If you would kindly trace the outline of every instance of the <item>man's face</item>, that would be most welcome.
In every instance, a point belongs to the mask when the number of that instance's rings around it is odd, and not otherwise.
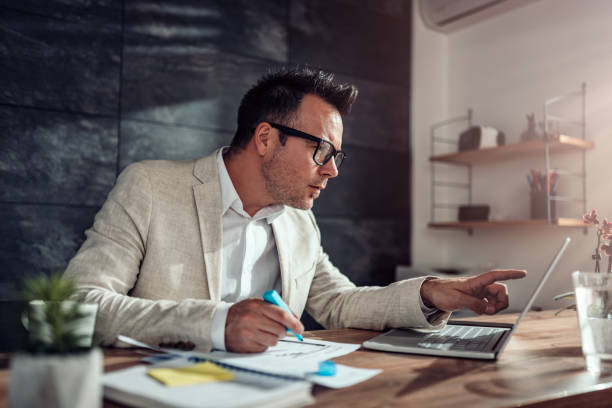
[[[265,158],[262,167],[266,190],[275,204],[283,204],[296,208],[306,210],[310,209],[313,205],[314,200],[326,186],[328,179],[338,175],[333,158],[322,166],[318,166],[313,159],[313,155],[317,146],[317,142],[287,135],[285,146],[281,145],[277,129],[273,129],[274,134],[271,141],[274,145],[271,154]],[[340,151],[341,146],[343,126],[341,116],[337,109],[317,96],[311,95],[305,95],[297,112],[296,120],[286,125],[329,141]]]

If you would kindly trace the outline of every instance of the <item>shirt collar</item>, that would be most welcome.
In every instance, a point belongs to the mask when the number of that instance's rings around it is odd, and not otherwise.
[[[217,157],[217,163],[220,183],[221,197],[221,204],[222,202],[221,212],[223,217],[230,208],[237,213],[245,217],[257,220],[265,218],[268,224],[270,224],[285,211],[285,205],[271,205],[260,209],[252,218],[243,208],[243,204],[239,197],[231,180],[223,159],[223,154],[230,149],[226,146],[218,150]]]

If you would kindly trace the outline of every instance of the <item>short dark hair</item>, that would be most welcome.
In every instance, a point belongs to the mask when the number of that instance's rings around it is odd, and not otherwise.
[[[318,96],[336,108],[342,116],[349,113],[358,93],[357,88],[351,84],[334,84],[334,74],[305,67],[297,67],[289,69],[284,68],[274,72],[270,72],[263,76],[243,97],[239,109],[237,118],[238,126],[230,147],[242,149],[247,146],[253,136],[253,132],[257,125],[264,121],[270,121],[285,123],[292,120],[304,96],[310,94]]]

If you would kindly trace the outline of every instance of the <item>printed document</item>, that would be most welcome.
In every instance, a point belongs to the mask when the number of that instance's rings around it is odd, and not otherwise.
[[[214,359],[226,363],[256,370],[268,371],[278,374],[292,375],[302,377],[318,371],[318,366],[320,362],[351,353],[360,348],[360,344],[349,344],[309,339],[300,341],[293,337],[288,336],[278,341],[276,346],[271,347],[262,353],[246,354],[217,351],[207,354]]]
[[[263,370],[276,373],[304,377],[311,382],[331,388],[344,388],[366,380],[381,372],[382,370],[357,368],[336,364],[337,370],[335,376],[319,376],[315,374],[318,370],[318,366],[320,362],[351,353],[360,348],[360,344],[346,344],[305,338],[303,342],[293,337],[287,336],[265,352],[256,354],[242,354],[218,351],[210,353],[213,358],[226,363],[256,370]]]
[[[259,372],[303,378],[310,382],[333,388],[341,388],[350,386],[366,380],[383,371],[378,369],[363,369],[336,364],[337,371],[336,375],[327,377],[316,375],[320,363],[353,352],[360,348],[360,344],[350,344],[311,339],[307,338],[302,342],[293,337],[288,336],[280,340],[276,346],[270,348],[263,353],[245,354],[217,351],[206,353],[192,351],[188,352],[151,346],[125,336],[119,336],[119,340],[132,345],[169,353],[168,357],[181,358],[188,358],[195,357],[207,360],[214,361]],[[157,357],[153,357],[149,360],[157,360]]]

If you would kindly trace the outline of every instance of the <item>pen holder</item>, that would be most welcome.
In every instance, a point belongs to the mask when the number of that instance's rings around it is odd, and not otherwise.
[[[530,199],[531,219],[548,219],[547,208],[547,196],[545,190],[539,190],[537,191],[531,191],[530,195]],[[551,199],[550,203],[551,219],[556,219],[556,201]],[[551,192],[550,197],[554,197],[556,195]]]

